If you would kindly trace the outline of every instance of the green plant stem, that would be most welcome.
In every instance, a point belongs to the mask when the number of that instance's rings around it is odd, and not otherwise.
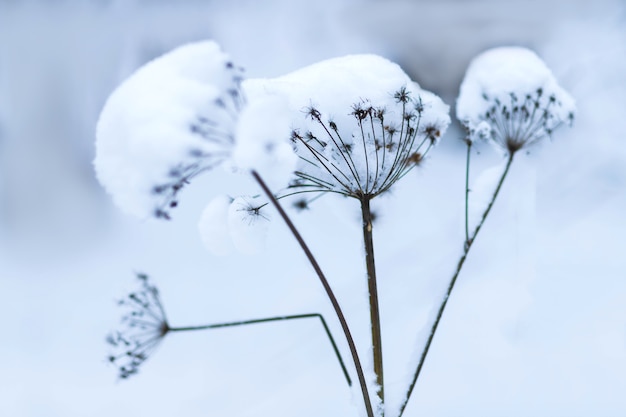
[[[308,246],[283,208],[264,181],[254,169],[251,173],[254,178],[261,187],[269,200],[270,200],[289,229],[294,237],[298,242],[321,282],[333,307],[341,326],[347,341],[355,367],[361,390],[366,411],[368,417],[375,417],[371,403],[363,370],[354,341],[345,317],[330,285],[319,265]]]
[[[502,174],[492,197],[479,223],[471,236],[466,242],[463,254],[459,260],[455,271],[449,284],[446,294],[443,299],[440,306],[435,320],[432,326],[430,333],[411,383],[401,407],[399,417],[403,414],[420,374],[437,329],[452,291],[466,259],[471,247],[484,223],[499,193],[513,161],[514,152],[510,153],[504,170]]]
[[[175,327],[167,326],[167,331],[172,332],[192,331],[223,328],[228,327],[233,327],[246,325],[290,320],[312,318],[319,318],[320,321],[326,333],[341,367],[347,382],[350,387],[352,382],[350,377],[335,341],[323,316],[318,313],[312,313],[310,314],[306,314],[282,316],[241,321],[203,325],[197,326]]]
[[[382,343],[378,296],[376,276],[372,228],[372,216],[370,208],[370,196],[364,195],[360,199],[362,212],[363,230],[368,285],[370,312],[371,334],[372,340],[374,369],[378,386],[377,394],[381,402],[382,408],[382,416],[384,416],[384,387],[383,366]]]

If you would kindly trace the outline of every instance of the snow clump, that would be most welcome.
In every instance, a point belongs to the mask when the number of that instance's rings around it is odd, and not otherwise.
[[[102,111],[97,125],[96,156],[94,162],[97,177],[122,210],[140,217],[154,216],[168,219],[170,209],[176,206],[178,193],[192,178],[229,158],[235,141],[234,133],[238,116],[244,103],[240,88],[242,69],[236,66],[214,41],[205,41],[182,46],[148,63],[136,71],[111,94]]]

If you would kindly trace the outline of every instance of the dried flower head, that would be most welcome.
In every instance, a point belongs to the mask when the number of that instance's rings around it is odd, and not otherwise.
[[[295,177],[281,197],[297,194],[313,193],[317,195],[325,193],[335,193],[355,198],[372,198],[388,190],[392,185],[420,163],[444,133],[449,123],[448,108],[436,95],[423,90],[406,75],[398,65],[375,55],[355,55],[323,61],[279,78],[268,80],[247,80],[243,85],[248,97],[269,96],[286,97],[290,107],[292,124],[291,141],[299,160],[295,173]],[[299,199],[297,207],[306,208],[309,201]]]
[[[301,132],[294,130],[291,135],[297,154],[304,162],[295,173],[296,178],[288,187],[295,192],[332,192],[355,198],[366,196],[372,198],[386,191],[397,181],[421,162],[441,136],[441,131],[446,129],[446,123],[442,121],[427,124],[423,123],[424,104],[420,96],[415,97],[403,86],[393,94],[394,102],[386,107],[374,107],[370,101],[362,100],[352,105],[350,114],[352,117],[351,126],[339,126],[331,119],[324,119],[324,114],[316,108],[310,107],[307,111],[307,115],[318,128],[314,131]],[[352,131],[351,136],[345,137],[341,132]]]
[[[457,116],[467,129],[469,135],[468,140],[487,139],[509,155],[551,136],[554,131],[565,123],[571,123],[574,117],[575,107],[573,98],[558,85],[552,73],[538,56],[528,49],[516,47],[492,49],[480,55],[472,61],[461,86],[457,107]]]
[[[99,180],[113,197],[116,204],[129,213],[142,217],[152,215],[169,220],[171,209],[177,206],[179,193],[195,176],[220,164],[230,157],[235,141],[235,128],[244,100],[240,87],[243,77],[243,70],[235,65],[216,43],[208,41],[182,46],[148,63],[139,69],[112,93],[101,112],[97,128],[95,168]]]
[[[107,360],[117,366],[120,378],[125,379],[137,373],[141,365],[157,347],[170,330],[157,288],[151,284],[147,275],[143,274],[136,274],[141,287],[136,291],[132,292],[117,303],[126,310],[121,320],[122,328],[109,334],[106,339],[112,350]]]

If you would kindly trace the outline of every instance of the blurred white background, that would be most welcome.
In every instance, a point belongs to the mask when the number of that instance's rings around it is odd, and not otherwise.
[[[375,52],[399,63],[412,78],[453,105],[467,63],[480,51],[496,45],[522,45],[536,50],[577,100],[579,112],[573,129],[560,131],[553,140],[516,165],[463,273],[405,416],[626,416],[626,111],[626,10],[619,0],[465,0],[171,1],[143,0],[0,0],[0,385],[0,416],[137,416],[141,415],[322,416],[355,416],[360,397],[347,389],[317,323],[279,324],[169,337],[133,380],[116,382],[116,370],[106,365],[104,335],[117,324],[115,301],[133,287],[133,271],[146,271],[159,283],[172,323],[180,325],[322,311],[340,340],[341,333],[310,269],[277,220],[264,256],[215,258],[204,251],[195,227],[200,211],[213,195],[232,186],[212,172],[188,189],[172,222],[140,221],[120,214],[95,180],[92,168],[94,129],[100,108],[113,88],[144,62],[184,42],[213,38],[253,77],[280,75],[319,60],[350,53]],[[379,203],[375,239],[380,271],[388,393],[391,408],[403,393],[416,338],[437,295],[444,289],[462,242],[456,238],[462,226],[464,155],[460,129],[452,128],[422,170],[407,178],[391,196]],[[332,279],[366,356],[367,330],[358,210],[348,202],[324,198],[310,211],[294,217]],[[484,146],[473,169],[473,179],[499,158]]]

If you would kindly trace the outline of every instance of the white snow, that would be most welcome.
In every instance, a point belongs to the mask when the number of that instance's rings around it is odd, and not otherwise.
[[[241,77],[240,72],[214,41],[205,41],[182,46],[144,65],[113,92],[103,108],[97,127],[96,155],[94,163],[98,179],[112,196],[116,204],[126,212],[142,217],[166,214],[181,188],[190,178],[222,161],[230,155],[233,142],[234,123],[240,103],[238,88]]]
[[[205,207],[201,215],[198,227],[202,241],[208,251],[213,254],[219,256],[229,255],[233,249],[233,244],[227,222],[229,209],[233,199],[225,195],[220,195],[213,198]]]
[[[271,189],[279,189],[285,186],[296,165],[297,159],[289,142],[290,132],[290,120],[287,106],[283,98],[278,96],[270,96],[250,99],[240,115],[236,131],[236,145],[233,152],[233,161],[235,166],[240,169],[257,171]]]

